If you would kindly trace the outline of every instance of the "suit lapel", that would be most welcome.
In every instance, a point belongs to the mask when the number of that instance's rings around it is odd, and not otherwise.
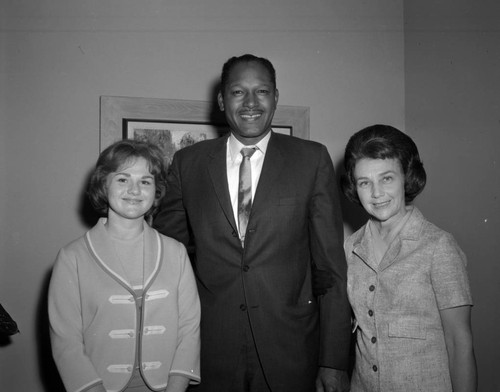
[[[250,220],[254,213],[259,211],[260,208],[265,208],[266,202],[268,200],[268,196],[271,190],[276,183],[279,183],[278,179],[279,175],[282,171],[285,162],[285,158],[281,149],[279,142],[279,140],[273,132],[269,141],[262,169],[252,205],[252,211],[250,215]]]
[[[209,153],[208,166],[208,170],[214,189],[216,195],[219,201],[221,207],[228,221],[231,225],[233,229],[237,232],[237,226],[235,221],[229,193],[227,175],[226,151],[227,141],[227,137],[221,137],[215,145],[215,146]]]

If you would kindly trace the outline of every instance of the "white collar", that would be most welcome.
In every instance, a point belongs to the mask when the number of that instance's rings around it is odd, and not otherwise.
[[[245,145],[238,140],[231,132],[231,134],[228,139],[228,150],[230,157],[233,162],[239,157],[241,149],[245,147],[255,147],[265,155],[272,131],[271,131],[262,139],[258,143],[254,145]]]

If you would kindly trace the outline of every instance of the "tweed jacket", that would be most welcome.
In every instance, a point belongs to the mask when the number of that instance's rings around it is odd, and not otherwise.
[[[409,218],[399,235],[391,244],[379,265],[373,259],[370,232],[366,225],[346,240],[345,248],[348,265],[348,294],[356,319],[356,359],[351,388],[351,392],[396,392],[407,391],[443,392],[452,390],[444,335],[439,310],[465,305],[472,305],[472,301],[466,269],[466,258],[452,236],[426,220],[417,208],[413,207]]]
[[[124,277],[125,273],[111,248],[109,236],[104,226],[105,219],[101,218],[97,225],[83,236],[60,250],[56,260],[49,288],[49,311],[53,356],[67,391],[72,392],[84,391],[102,382],[107,391],[120,391],[125,388],[135,367],[136,350],[139,350],[140,370],[148,386],[155,391],[165,390],[170,374],[184,375],[196,383],[200,382],[199,363],[199,329],[200,307],[194,275],[184,246],[173,239],[163,236],[144,222],[144,295],[139,299]]]

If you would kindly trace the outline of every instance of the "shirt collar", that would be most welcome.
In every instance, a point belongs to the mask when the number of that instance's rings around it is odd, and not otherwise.
[[[247,146],[242,143],[231,133],[228,139],[228,151],[230,155],[231,160],[234,162],[239,155],[242,148],[245,147],[255,147],[265,155],[272,131],[271,131],[262,139],[256,144]]]

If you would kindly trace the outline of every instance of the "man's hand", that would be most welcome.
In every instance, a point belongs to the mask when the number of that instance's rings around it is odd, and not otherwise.
[[[350,384],[348,376],[346,371],[323,367],[320,367],[318,373],[316,380],[316,392],[348,392],[350,389]]]

